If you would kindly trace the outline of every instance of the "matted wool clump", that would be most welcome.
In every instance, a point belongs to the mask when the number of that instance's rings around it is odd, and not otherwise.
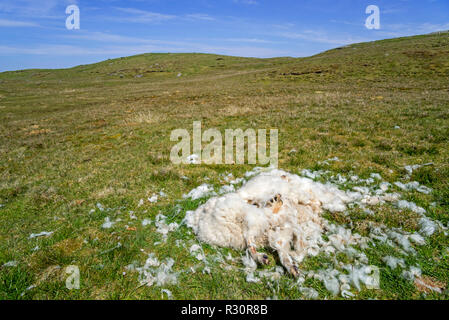
[[[201,241],[214,245],[242,250],[247,248],[250,253],[252,259],[262,264],[269,264],[268,256],[262,253],[257,252],[257,248],[270,248],[276,251],[283,266],[294,276],[298,276],[298,264],[308,255],[315,255],[331,246],[335,246],[336,238],[326,242],[322,237],[323,233],[328,224],[321,216],[322,211],[338,212],[345,211],[348,203],[361,199],[363,195],[358,192],[345,192],[330,184],[324,184],[280,170],[273,170],[269,172],[263,172],[249,181],[238,190],[219,197],[214,197],[210,199],[196,210],[187,212],[185,222],[194,232]]]

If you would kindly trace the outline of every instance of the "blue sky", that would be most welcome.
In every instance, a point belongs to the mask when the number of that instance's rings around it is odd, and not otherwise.
[[[126,0],[0,0],[0,71],[30,68],[55,68],[68,67],[147,52],[200,52],[255,57],[292,56],[296,57],[309,56],[328,49],[352,43],[419,34],[449,29],[449,0],[251,0]],[[377,30],[365,29],[366,12],[367,5],[377,5],[380,9],[381,28]],[[76,4],[80,10],[80,30],[68,30],[65,25],[67,15],[64,10],[71,4]]]

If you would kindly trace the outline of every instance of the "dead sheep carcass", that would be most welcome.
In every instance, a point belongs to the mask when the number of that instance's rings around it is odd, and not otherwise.
[[[264,172],[253,178],[244,185],[238,191],[210,199],[196,210],[187,212],[185,220],[187,226],[191,228],[200,240],[213,245],[241,250],[247,249],[254,260],[261,264],[269,264],[268,256],[257,251],[258,248],[270,248],[276,251],[283,266],[294,276],[298,275],[298,264],[309,254],[317,253],[324,242],[321,236],[324,226],[321,214],[325,209],[334,212],[346,210],[346,204],[352,200],[350,194],[338,189],[334,185],[320,183],[279,170],[274,170],[270,172]]]

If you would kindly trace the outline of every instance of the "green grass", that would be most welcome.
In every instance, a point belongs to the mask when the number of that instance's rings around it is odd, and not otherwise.
[[[136,273],[126,272],[125,267],[134,261],[142,265],[146,258],[144,252],[155,252],[159,259],[175,257],[175,270],[186,270],[197,263],[184,248],[175,246],[177,238],[191,244],[197,241],[185,226],[170,235],[166,244],[154,245],[162,239],[153,226],[142,227],[142,218],[153,218],[160,212],[170,216],[178,203],[183,211],[172,220],[180,222],[186,210],[193,210],[203,201],[178,200],[193,188],[205,182],[220,186],[220,173],[232,172],[235,177],[242,176],[251,166],[174,166],[169,159],[171,130],[179,128],[191,129],[193,121],[201,120],[204,128],[279,128],[279,167],[297,174],[302,168],[328,169],[335,173],[356,174],[365,178],[375,171],[392,183],[405,175],[404,165],[432,162],[434,166],[424,167],[414,172],[412,179],[435,189],[431,195],[407,193],[406,198],[427,209],[429,216],[446,224],[449,220],[449,144],[449,35],[441,34],[394,39],[351,45],[307,58],[254,59],[202,54],[146,54],[60,70],[26,70],[0,73],[0,204],[4,205],[0,210],[0,266],[11,260],[19,261],[17,267],[0,267],[0,299],[162,299],[160,287],[139,287]],[[288,276],[283,277],[275,289],[265,282],[257,284],[246,282],[239,262],[235,261],[231,270],[222,269],[219,263],[212,264],[211,273],[181,273],[177,286],[168,286],[176,299],[262,299],[275,296],[281,299],[295,299],[303,297]],[[391,271],[381,260],[382,256],[398,254],[391,247],[381,247],[365,251],[371,262],[381,267],[381,290],[361,290],[355,298],[400,299],[448,299],[448,293],[423,295],[415,286],[400,277],[400,271]],[[425,275],[445,284],[449,284],[449,241],[443,234],[434,234],[418,252],[418,256],[407,258],[407,265],[419,264]],[[352,229],[363,234],[366,219],[411,231],[416,230],[416,216],[391,207],[380,210],[372,217],[359,218],[329,215],[330,220],[349,225],[349,218],[354,221]],[[74,264],[80,267],[81,286],[79,290],[66,290],[64,268]],[[138,207],[138,202],[163,189],[169,195],[156,203]],[[325,268],[328,261],[318,257],[306,261],[304,266],[313,270]],[[212,256],[218,252],[239,257],[242,253],[203,245],[207,255]],[[330,296],[320,281],[308,279],[307,283],[318,291],[321,299]],[[107,216],[124,220],[109,229],[100,228]],[[28,239],[29,234],[54,230],[52,237]],[[335,156],[343,160],[326,166],[318,162]],[[90,212],[98,203],[113,210]],[[128,219],[129,210],[134,211],[139,220]],[[126,230],[125,225],[137,230]]]

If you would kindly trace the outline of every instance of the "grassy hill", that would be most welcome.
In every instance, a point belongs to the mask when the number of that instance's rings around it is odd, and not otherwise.
[[[200,54],[145,54],[59,70],[25,70],[0,73],[0,295],[0,299],[161,298],[161,287],[139,287],[136,274],[124,268],[131,263],[142,264],[146,258],[144,253],[155,252],[159,258],[175,257],[177,270],[187,270],[198,263],[180,243],[191,244],[195,238],[185,226],[170,235],[166,243],[156,244],[162,239],[153,226],[142,226],[142,220],[164,213],[179,223],[186,210],[193,210],[206,199],[191,201],[181,196],[206,181],[217,187],[223,184],[220,175],[231,173],[236,177],[242,176],[251,166],[172,165],[169,158],[171,147],[170,132],[178,127],[191,130],[193,121],[201,120],[204,128],[243,128],[279,128],[279,167],[296,174],[305,168],[368,178],[372,172],[379,173],[387,182],[403,181],[407,165],[433,163],[414,171],[411,179],[432,188],[430,196],[410,190],[403,197],[427,209],[427,215],[445,225],[449,222],[449,147],[449,35],[443,33],[356,44],[328,51],[312,57],[260,59]],[[236,259],[228,271],[215,264],[210,273],[181,273],[177,285],[167,286],[177,299],[227,298],[260,299],[276,296],[282,299],[304,298],[289,277],[283,276],[275,293],[268,283],[248,283],[240,269],[242,264]],[[380,245],[376,250],[365,251],[371,262],[381,268],[381,290],[360,290],[355,298],[420,299],[427,298],[448,299],[448,294],[427,293],[401,277],[401,270],[390,270],[381,260],[383,255],[399,253]],[[407,266],[419,265],[426,279],[446,288],[449,282],[449,242],[443,233],[435,233],[417,251],[417,255],[404,257]],[[327,214],[327,218],[363,235],[367,234],[366,221],[415,232],[419,229],[417,214],[392,207],[364,217]],[[69,265],[79,265],[81,277],[81,289],[66,290],[64,268]],[[242,253],[203,245],[206,255],[213,256],[218,252],[239,257]],[[312,270],[324,268],[329,261],[322,258],[308,261],[304,266]],[[320,281],[312,280],[307,284],[319,292],[320,298],[331,297]],[[140,201],[162,190],[168,195],[154,204]],[[109,229],[101,229],[106,217],[122,220]],[[30,234],[53,230],[52,236],[29,239]],[[17,261],[17,267],[1,267],[7,261]],[[334,157],[341,160],[327,164],[322,161]]]

